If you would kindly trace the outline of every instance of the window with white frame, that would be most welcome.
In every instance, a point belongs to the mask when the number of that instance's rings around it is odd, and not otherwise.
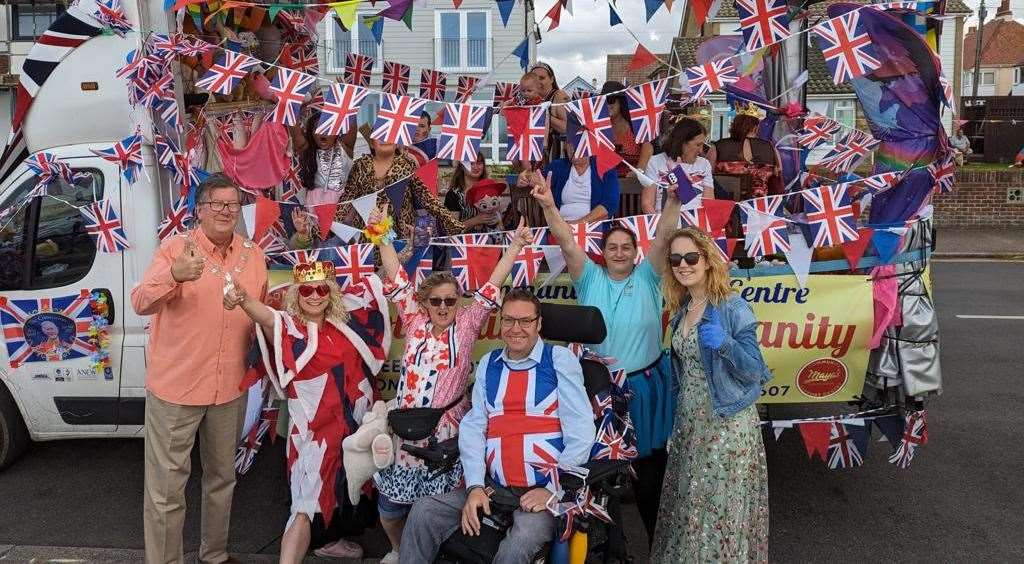
[[[480,151],[488,164],[508,164],[506,157],[508,149],[508,138],[507,125],[500,112],[495,112],[492,116],[492,122],[480,145]],[[473,102],[479,104],[489,104],[492,99],[491,92],[477,92],[473,95]]]
[[[444,71],[479,72],[489,72],[492,66],[492,34],[490,10],[436,10],[435,15],[435,68]]]
[[[29,40],[36,39],[44,33],[60,14],[64,13],[64,7],[54,3],[46,4],[15,4],[11,3],[11,35],[14,40]]]
[[[962,78],[963,85],[966,87],[971,85],[973,81],[973,73],[969,71],[964,71]]]
[[[849,131],[855,127],[856,113],[855,100],[845,99],[840,100],[834,100],[830,105],[830,118],[844,126],[834,137],[838,140],[845,136]]]
[[[374,71],[379,72],[382,68],[382,46],[376,42],[370,26],[367,23],[367,17],[375,14],[369,13],[363,13],[357,14],[355,28],[347,31],[342,28],[336,15],[332,13],[330,17],[326,19],[326,50],[327,72],[337,74],[344,73],[347,55],[353,52],[357,52],[374,58]]]
[[[712,100],[712,111],[710,139],[715,141],[728,137],[731,124],[734,114],[731,113],[731,107],[727,104],[725,100]]]
[[[1024,67],[1016,67],[1014,70],[1014,84],[1020,84],[1024,83]]]
[[[983,71],[981,74],[980,85],[986,86],[990,86],[995,84],[995,71],[985,72]]]

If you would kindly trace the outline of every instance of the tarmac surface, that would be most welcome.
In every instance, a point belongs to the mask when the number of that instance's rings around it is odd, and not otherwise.
[[[920,449],[909,471],[887,463],[888,444],[873,442],[862,468],[833,471],[817,460],[809,460],[797,430],[786,430],[778,442],[767,436],[771,514],[771,561],[776,562],[1019,562],[1024,549],[1024,490],[1019,484],[1024,461],[1018,429],[1024,428],[1024,388],[1021,366],[1024,325],[1024,262],[974,261],[937,262],[932,266],[942,342],[941,357],[945,389],[943,395],[927,402],[929,443]],[[0,561],[48,560],[142,562],[142,440],[84,440],[33,444],[22,460],[0,475]],[[235,496],[230,548],[242,561],[275,562],[278,541],[288,510],[282,440],[261,450],[250,473],[240,480]],[[199,465],[197,459],[187,493],[190,506],[185,531],[186,551],[198,548]],[[361,536],[369,559],[382,557],[388,545],[379,528]],[[647,561],[635,512],[627,513],[626,532],[634,539],[636,562]],[[807,411],[772,409],[773,417],[803,416]]]

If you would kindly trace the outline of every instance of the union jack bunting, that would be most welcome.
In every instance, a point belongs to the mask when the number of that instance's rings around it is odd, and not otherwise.
[[[753,51],[784,40],[790,36],[787,0],[735,0],[735,4],[740,20],[746,50]]]
[[[928,169],[934,181],[934,191],[938,193],[948,193],[952,191],[954,187],[956,166],[955,165],[954,154],[951,150],[947,155],[939,160],[928,165]]]
[[[408,95],[408,90],[410,79],[411,70],[409,66],[400,63],[389,61],[384,61],[383,65],[382,82],[382,89],[385,93],[402,96]]]
[[[200,55],[214,48],[215,47],[211,44],[198,38],[191,38],[183,33],[177,32],[169,35],[159,34],[152,34],[147,42],[147,48],[153,55],[166,60],[174,54],[193,57]]]
[[[719,230],[716,232],[712,233],[712,237],[721,256],[726,263],[731,261],[735,243],[738,240],[729,238],[724,230]]]
[[[78,209],[85,220],[85,229],[88,234],[93,237],[99,251],[107,253],[116,253],[128,248],[129,244],[118,212],[110,199],[104,199]]]
[[[596,453],[593,458],[597,460],[630,460],[636,458],[639,453],[634,445],[630,445],[626,439],[626,434],[617,429],[613,426],[608,426],[601,429],[596,438],[595,445],[599,446]]]
[[[190,225],[193,218],[187,204],[187,198],[181,196],[172,206],[165,218],[159,224],[157,233],[159,241],[163,241],[168,237],[186,232]]]
[[[346,57],[346,62],[343,82],[365,88],[369,87],[374,63],[374,59],[370,56],[359,53],[348,53]]]
[[[138,104],[155,109],[159,109],[166,101],[173,101],[175,98],[173,90],[173,76],[169,73],[163,73],[154,80],[148,83],[138,99]]]
[[[375,271],[373,251],[375,247],[373,244],[355,244],[346,246],[334,248],[338,259],[335,265],[337,283],[343,290],[354,284],[357,284]]]
[[[836,173],[846,172],[857,167],[863,158],[867,156],[880,142],[869,134],[856,130],[851,130],[831,151],[822,158],[819,164]]]
[[[850,184],[836,184],[823,186],[802,192],[805,206],[806,219],[811,228],[814,238],[813,247],[822,247],[836,245],[859,239],[856,221],[847,188]]]
[[[890,189],[900,182],[901,174],[894,172],[885,172],[861,179],[858,182],[862,183],[867,193],[874,194],[882,193]]]
[[[296,265],[304,263],[314,262],[320,260],[320,253],[322,249],[305,249],[301,250],[290,251],[277,255],[277,262],[284,264]]]
[[[493,106],[500,107],[515,100],[519,92],[520,88],[518,83],[504,82],[496,82],[494,88]]]
[[[926,444],[928,440],[926,418],[926,410],[909,412],[905,417],[905,423],[902,438],[899,446],[889,458],[889,462],[897,465],[901,470],[909,467],[919,446]]]
[[[120,168],[125,179],[130,183],[134,184],[136,180],[138,171],[143,167],[142,146],[143,137],[139,132],[118,142],[108,149],[98,150],[92,149],[93,153],[104,160],[117,164]]]
[[[835,84],[841,84],[855,77],[859,77],[880,67],[881,63],[876,50],[869,36],[863,29],[859,29],[859,10],[852,10],[835,18],[828,19],[818,24],[811,29],[821,49],[827,65],[832,73]]]
[[[451,272],[458,282],[461,288],[469,288],[469,275],[470,263],[467,245],[454,245],[449,248],[451,257],[450,264]]]
[[[603,238],[602,226],[602,222],[586,223],[570,223],[573,238],[579,247],[589,254],[602,255],[601,242]]]
[[[256,243],[264,252],[268,257],[273,254],[287,251],[287,245],[282,235],[273,229],[268,229]]]
[[[96,2],[96,9],[94,13],[95,18],[113,30],[119,35],[123,36],[126,33],[132,30],[132,26],[121,4],[120,0],[100,0]]]
[[[582,509],[584,514],[598,519],[607,523],[611,523],[611,517],[606,507],[597,502],[597,498],[590,492],[588,487],[588,491],[585,499],[582,505]]]
[[[830,437],[828,445],[828,468],[833,469],[852,468],[863,465],[863,455],[856,443],[852,434],[848,432],[847,425],[834,421],[831,425]]]
[[[803,130],[799,133],[798,142],[802,147],[809,149],[813,149],[818,146],[829,141],[835,133],[840,130],[841,124],[824,116],[818,115],[813,115],[804,119]]]
[[[126,59],[126,63],[116,71],[115,76],[118,78],[126,78],[138,72],[143,65],[144,55],[140,49],[135,49],[128,52]]]
[[[579,137],[576,141],[575,157],[579,158],[585,156],[597,156],[598,144],[609,148],[613,148],[611,119],[608,114],[607,101],[605,96],[594,96],[569,103],[567,107],[579,121],[580,126]]]
[[[291,203],[301,203],[298,198],[298,194],[303,188],[300,173],[301,167],[297,159],[293,156],[291,160],[289,169],[285,177],[282,182],[282,188],[281,201]]]
[[[218,59],[202,78],[195,83],[196,86],[218,94],[226,95],[230,94],[241,80],[252,70],[259,66],[260,61],[243,54],[228,50],[223,50],[221,55]]]
[[[479,145],[486,131],[490,116],[491,108],[464,104],[455,104],[447,103],[445,107],[444,116],[438,141],[438,158],[459,161],[475,161],[479,152]]]
[[[302,104],[308,91],[315,82],[315,77],[304,73],[284,68],[279,68],[269,88],[277,97],[277,102],[271,117],[272,121],[288,126],[297,125]]]
[[[9,299],[5,296],[0,296],[0,315],[9,363],[13,369],[29,362],[49,362],[88,357],[97,350],[89,341],[92,322],[92,311],[90,306],[91,292],[83,288],[77,295],[31,299]],[[58,334],[55,338],[50,336],[40,327],[45,323],[56,326]]]
[[[945,76],[940,74],[939,77],[939,82],[942,89],[943,97],[943,104],[948,108],[952,109],[954,102],[953,86]]]
[[[778,217],[778,219],[770,222],[757,237],[751,241],[747,250],[749,255],[755,257],[783,253],[790,250],[787,228],[787,222],[781,217],[782,205],[785,198],[780,195],[761,197],[745,201],[740,203],[744,235],[747,235],[753,213]]]
[[[371,138],[384,143],[395,143],[407,146],[414,144],[412,140],[422,112],[428,101],[426,100],[388,94],[382,94],[381,99],[381,105],[378,111]]]
[[[628,229],[633,232],[636,237],[638,251],[636,260],[637,264],[645,257],[650,245],[654,238],[657,224],[661,214],[649,214],[620,218],[619,222]]]
[[[430,69],[422,69],[419,90],[419,95],[422,99],[434,101],[444,101],[446,90],[447,74],[442,72]]]
[[[58,179],[62,180],[67,184],[73,184],[76,179],[87,177],[86,173],[74,173],[66,163],[51,153],[45,152],[37,152],[26,159],[25,163],[32,172],[39,177],[38,188],[29,196],[40,195],[50,183]]]
[[[176,164],[175,156],[178,152],[178,148],[174,140],[159,133],[154,133],[154,147],[158,162],[165,169],[172,172],[176,172]]]
[[[287,60],[283,61],[287,67],[293,70],[313,75],[319,75],[319,60],[317,56],[316,47],[313,45],[291,44],[289,51],[289,56]]]
[[[512,281],[512,287],[528,286],[532,284],[539,272],[544,254],[539,248],[532,246],[528,246],[523,248],[517,256],[513,264],[511,273]]]
[[[347,133],[355,124],[356,119],[361,103],[368,96],[369,91],[361,87],[348,84],[332,84],[324,93],[324,99],[321,109],[320,120],[315,131],[319,135],[327,135],[334,136]]]
[[[282,9],[277,15],[277,19],[286,24],[286,29],[282,33],[282,37],[285,41],[310,43],[316,40],[316,35],[315,28],[312,28],[308,25],[304,14],[300,12],[296,13],[292,13]]]
[[[432,274],[433,274],[433,260],[432,256],[422,256],[415,266],[414,277],[415,284],[418,285]],[[426,253],[426,255],[430,255],[433,253]]]
[[[164,100],[158,109],[160,117],[168,127],[172,128],[179,131],[181,127],[179,107],[175,99],[170,99],[168,100]]]
[[[543,151],[547,132],[547,110],[542,106],[528,107],[528,119],[520,135],[516,137],[508,127],[508,151],[506,156],[507,160],[514,162],[523,161],[541,161],[544,157]],[[521,110],[508,110],[512,112]]]
[[[684,69],[687,79],[692,99],[702,99],[710,93],[719,91],[726,85],[736,82],[739,78],[731,58],[727,58]]]
[[[633,131],[638,144],[652,142],[659,134],[660,120],[666,106],[665,102],[669,79],[661,79],[630,88],[625,91],[629,114]]]
[[[481,79],[477,77],[463,76],[459,76],[455,103],[465,104],[470,102],[474,93],[476,92],[479,83]]]

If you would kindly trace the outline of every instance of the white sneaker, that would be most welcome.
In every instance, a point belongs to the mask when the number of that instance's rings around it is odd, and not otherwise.
[[[380,560],[380,564],[398,564],[399,560],[399,552],[391,550]]]

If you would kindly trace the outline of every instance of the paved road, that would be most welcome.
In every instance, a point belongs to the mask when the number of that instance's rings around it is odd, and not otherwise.
[[[789,431],[767,445],[771,502],[771,557],[776,562],[844,562],[887,561],[914,562],[1018,561],[1024,549],[1024,489],[1018,486],[1024,462],[1018,430],[1024,427],[1024,387],[1020,379],[1024,320],[962,319],[956,315],[1024,315],[1024,263],[946,262],[934,266],[935,293],[940,313],[945,394],[928,405],[930,443],[921,450],[908,472],[886,463],[887,445],[875,442],[863,468],[831,472],[818,461],[808,461],[797,432]],[[0,544],[141,548],[142,441],[135,440],[59,442],[34,445],[25,458],[0,477]],[[232,523],[232,550],[241,553],[273,553],[287,510],[281,442],[260,453],[251,472],[239,484]],[[193,479],[189,484],[190,511],[186,536],[187,551],[197,547],[199,483]],[[380,556],[387,546],[379,531],[365,538],[371,549],[367,556]]]

